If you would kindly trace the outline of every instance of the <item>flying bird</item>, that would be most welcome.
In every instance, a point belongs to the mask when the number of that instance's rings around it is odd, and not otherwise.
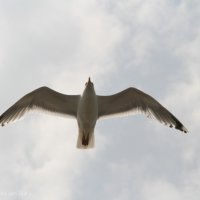
[[[77,148],[85,149],[94,147],[94,131],[97,120],[106,117],[118,115],[122,114],[127,112],[131,114],[138,113],[144,114],[148,117],[155,119],[160,122],[170,127],[174,127],[182,132],[187,133],[188,131],[178,119],[163,106],[159,102],[149,95],[135,88],[131,87],[124,90],[116,94],[108,96],[104,96],[96,95],[93,83],[91,82],[90,77],[85,85],[85,88],[82,95],[68,95],[62,94],[51,89],[47,87],[41,87],[25,95],[7,110],[0,116],[0,125],[4,126],[5,125],[11,122],[13,122],[19,119],[27,112],[33,110],[40,110],[52,112],[61,114],[65,116],[72,116],[77,120],[79,132],[78,137],[77,144]]]

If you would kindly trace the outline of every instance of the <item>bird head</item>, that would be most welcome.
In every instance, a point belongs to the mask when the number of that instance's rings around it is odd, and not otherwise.
[[[85,83],[85,85],[86,87],[91,86],[93,86],[93,84],[90,79],[90,78],[89,76],[88,82]]]

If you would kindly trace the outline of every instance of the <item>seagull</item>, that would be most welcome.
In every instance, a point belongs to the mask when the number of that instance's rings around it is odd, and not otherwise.
[[[27,94],[20,99],[0,116],[0,125],[3,126],[11,122],[13,122],[19,119],[26,113],[29,111],[34,110],[48,111],[53,113],[57,113],[66,116],[70,116],[76,119],[77,121],[79,131],[77,143],[77,148],[83,149],[92,148],[94,147],[94,131],[97,120],[106,117],[119,116],[119,115],[127,112],[131,114],[138,113],[144,114],[148,117],[156,120],[167,125],[172,128],[173,127],[185,133],[189,132],[178,119],[163,106],[159,102],[149,95],[135,88],[131,87],[124,90],[118,93],[108,96],[104,96],[96,95],[93,83],[91,82],[90,77],[85,85],[85,88],[82,95],[68,95],[62,94],[51,89],[47,87],[41,87]]]

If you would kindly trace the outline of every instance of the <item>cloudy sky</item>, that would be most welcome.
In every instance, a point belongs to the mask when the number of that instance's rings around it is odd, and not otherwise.
[[[85,151],[76,149],[77,131],[76,120],[38,114],[30,114],[23,120],[0,129],[0,199],[8,200],[12,199],[33,200],[78,200],[82,199],[93,200],[111,199],[116,200],[184,200],[188,199],[197,200],[200,195],[200,144],[200,127],[199,123],[200,115],[200,55],[200,2],[196,0],[151,0],[76,0],[72,1],[64,0],[6,0],[0,0],[0,89],[1,93],[0,106],[0,114],[4,111],[23,95],[41,86],[47,86],[62,93],[71,94],[79,94],[83,91],[85,83],[90,76],[95,85],[96,93],[104,95],[115,93],[131,86],[138,88],[153,96],[167,108],[186,126],[191,134],[185,135],[174,129],[170,129],[141,115],[130,117],[111,119],[98,122],[95,130],[96,144],[95,149]]]

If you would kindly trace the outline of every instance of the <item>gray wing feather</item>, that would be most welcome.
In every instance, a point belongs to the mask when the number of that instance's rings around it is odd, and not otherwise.
[[[7,110],[0,116],[0,124],[3,126],[8,123],[19,119],[28,111],[37,109],[47,111],[64,115],[69,115],[73,117],[76,117],[77,112],[77,108],[80,96],[81,95],[65,95],[57,92],[47,87],[41,87],[27,94],[19,100],[12,106]]]
[[[171,127],[175,127],[177,129],[186,133],[188,132],[187,130],[179,120],[171,113],[156,100],[154,98],[147,94],[135,88],[129,88],[125,90],[113,95],[107,96],[98,96],[98,117],[100,118],[124,113],[129,112],[134,114],[136,112],[142,113],[147,115],[147,117],[153,118],[158,120],[160,122]]]

